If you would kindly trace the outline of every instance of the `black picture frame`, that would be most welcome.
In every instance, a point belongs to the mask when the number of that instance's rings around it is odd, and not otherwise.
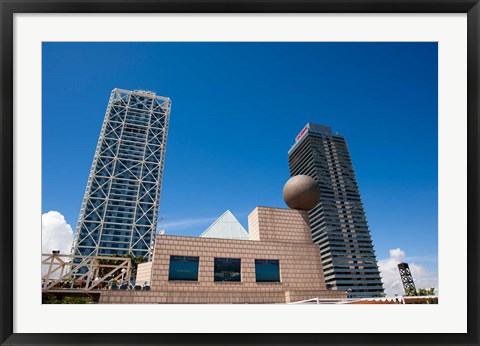
[[[1,20],[1,124],[0,189],[1,193],[0,218],[1,269],[0,276],[1,313],[0,340],[2,345],[151,345],[196,344],[267,344],[384,345],[390,344],[403,345],[478,345],[479,309],[478,294],[479,264],[478,251],[480,247],[478,235],[479,230],[478,223],[479,168],[478,150],[479,146],[480,50],[479,22],[480,12],[479,0],[262,0],[231,1],[225,0],[166,0],[120,0],[114,1],[104,0],[94,1],[88,0],[76,1],[54,0],[26,1],[0,0]],[[15,13],[467,13],[468,71],[468,133],[468,210],[468,272],[467,283],[468,295],[467,324],[468,332],[464,334],[433,334],[429,333],[413,334],[331,334],[236,334],[224,339],[212,334],[158,334],[152,333],[139,335],[131,334],[88,333],[84,334],[22,334],[13,332],[13,228],[13,182],[15,178],[13,170],[14,150],[13,139],[13,18]]]

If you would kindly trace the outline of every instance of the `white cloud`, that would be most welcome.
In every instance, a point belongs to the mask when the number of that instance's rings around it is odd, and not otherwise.
[[[159,229],[163,228],[167,231],[187,229],[193,226],[196,226],[211,222],[212,222],[218,218],[219,217],[211,217],[207,218],[197,218],[178,220],[174,220],[161,224],[160,222],[157,228]]]
[[[379,260],[378,264],[381,274],[387,296],[392,296],[396,294],[403,295],[404,293],[403,287],[397,265],[402,262],[408,262],[416,288],[429,288],[434,287],[437,295],[438,293],[438,274],[429,270],[420,264],[409,261],[404,251],[399,248],[389,250],[390,258]]]
[[[52,250],[60,250],[60,254],[70,254],[73,238],[73,232],[71,226],[66,221],[64,216],[60,213],[56,211],[49,211],[49,212],[42,214],[42,253],[51,254]],[[47,274],[50,266],[46,264],[41,267],[42,276]],[[50,278],[58,278],[61,271],[56,271],[50,275]]]
[[[60,213],[56,211],[49,211],[49,212],[42,214],[42,253],[51,253],[52,250],[60,250],[60,254],[70,254],[73,238],[73,233],[72,228],[66,221],[64,216]]]
[[[221,213],[217,216],[198,218],[176,219],[163,222],[160,219],[157,228],[157,233],[162,229],[164,229],[168,235],[169,231],[183,230],[191,228],[195,226],[203,226],[207,227],[221,216]],[[242,217],[250,213],[244,212],[240,212],[233,215],[236,217]]]

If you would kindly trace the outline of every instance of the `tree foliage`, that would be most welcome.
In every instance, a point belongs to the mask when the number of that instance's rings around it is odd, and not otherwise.
[[[418,290],[412,289],[407,289],[405,290],[406,296],[434,296],[435,294],[435,290],[433,287],[429,289],[423,288],[419,288]],[[438,304],[438,298],[434,298],[434,299],[427,301],[423,302],[419,302],[416,304]]]
[[[435,295],[435,289],[433,288],[427,289],[423,288],[419,288],[421,289],[418,289],[418,296],[430,296]]]
[[[431,287],[433,288],[428,289],[424,288],[419,288],[418,291],[414,289],[406,289],[405,292],[407,296],[428,296],[435,295],[435,288]]]
[[[130,278],[135,278],[136,277],[138,265],[145,262],[145,258],[140,256],[135,258],[132,254],[128,254],[122,255],[115,254],[109,257],[118,257],[120,260],[111,260],[103,259],[99,260],[99,264],[116,265],[120,264],[122,259],[126,258],[130,258],[132,266],[131,269],[131,273]],[[100,267],[98,275],[101,277],[107,275],[113,268]],[[121,270],[120,269],[113,273],[112,272],[113,277],[119,275]]]
[[[94,300],[88,297],[76,296],[65,296],[60,299],[55,296],[51,296],[44,298],[42,301],[43,304],[95,304]]]

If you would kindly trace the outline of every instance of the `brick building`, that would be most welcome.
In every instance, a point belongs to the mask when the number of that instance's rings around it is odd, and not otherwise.
[[[286,303],[314,298],[346,298],[346,292],[326,289],[319,248],[312,241],[307,212],[302,210],[256,207],[248,217],[249,232],[247,240],[157,235],[155,243],[153,261],[139,266],[138,271],[137,284],[147,281],[151,287],[150,291],[131,291],[109,290],[101,292],[100,303],[135,303],[139,304],[178,303]]]

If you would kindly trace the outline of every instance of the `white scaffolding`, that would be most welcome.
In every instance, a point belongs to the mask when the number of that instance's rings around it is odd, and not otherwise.
[[[55,253],[51,254],[42,254],[42,266],[49,266],[46,274],[42,276],[42,292],[62,291],[72,289],[86,291],[98,288],[103,287],[111,281],[121,281],[130,282],[130,279],[132,266],[130,258],[98,256],[76,256]],[[88,270],[83,269],[88,268]]]

